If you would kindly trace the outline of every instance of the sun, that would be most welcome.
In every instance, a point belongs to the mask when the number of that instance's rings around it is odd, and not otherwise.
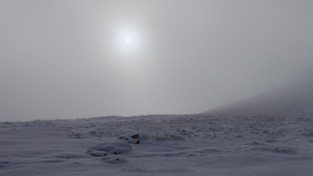
[[[139,53],[142,48],[140,35],[139,34],[132,31],[122,31],[116,35],[116,40],[115,38],[117,52],[128,57],[135,54],[139,54]]]
[[[112,38],[112,42],[113,54],[117,56],[123,60],[129,60],[134,61],[135,59],[137,60],[141,57],[143,53],[145,53],[144,41],[143,32],[137,25],[132,25],[128,24],[126,25],[117,25],[112,27],[112,34],[110,35]]]
[[[128,43],[132,42],[131,41],[131,40],[128,36],[126,39],[125,37],[125,42]]]

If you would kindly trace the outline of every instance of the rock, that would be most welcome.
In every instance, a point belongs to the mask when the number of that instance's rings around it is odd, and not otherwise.
[[[102,157],[108,155],[108,153],[104,151],[102,151],[90,149],[90,150],[87,151],[87,155],[88,154],[95,157]]]
[[[115,142],[111,143],[102,143],[89,149],[87,152],[89,154],[96,157],[100,157],[105,156],[109,154],[112,154],[117,155],[127,153],[131,151],[132,151],[132,149],[130,145],[128,143],[124,142]]]
[[[84,156],[79,154],[73,153],[67,153],[63,152],[65,153],[59,153],[55,155],[56,158],[63,159],[79,159],[84,157]]]
[[[126,141],[131,144],[140,144],[140,134],[136,133],[138,134],[131,135],[130,137],[122,136],[120,136],[119,139]]]
[[[132,136],[130,137],[134,139],[139,139],[140,137],[140,135],[138,134],[136,134]]]
[[[132,135],[128,140],[129,143],[134,144],[140,144],[140,135],[138,134],[134,134],[136,135]]]
[[[128,137],[124,136],[120,136],[119,139],[127,141],[128,139]]]
[[[75,133],[73,132],[67,136],[70,138],[78,139],[82,138],[82,134],[78,133]]]
[[[102,161],[106,162],[110,164],[116,164],[123,163],[127,163],[127,159],[123,157],[117,156],[106,156],[108,157],[104,157],[103,156]]]

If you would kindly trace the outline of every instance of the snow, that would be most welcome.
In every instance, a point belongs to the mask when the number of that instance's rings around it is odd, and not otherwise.
[[[202,114],[186,115],[158,115],[127,117],[102,117],[86,119],[68,120],[58,120],[22,122],[0,122],[0,176],[103,176],[107,175],[128,176],[205,176],[209,175],[216,176],[311,176],[313,172],[313,99],[311,92],[313,86],[310,82],[308,86],[297,86],[286,89],[277,90],[222,107]]]
[[[120,176],[139,175],[151,176],[160,175],[177,175],[182,176],[186,175],[249,176],[259,175],[266,176],[310,175],[313,171],[313,118],[309,115],[296,116],[275,114],[243,115],[211,114],[206,114],[167,116],[110,117],[73,120],[61,120],[0,123],[0,175],[7,176],[91,176],[116,175]],[[131,136],[140,137],[140,143],[133,143],[128,140]]]

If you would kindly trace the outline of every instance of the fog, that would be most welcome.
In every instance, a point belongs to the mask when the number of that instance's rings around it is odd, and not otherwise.
[[[312,65],[313,45],[313,2],[308,0],[221,0],[175,0],[167,1],[151,0],[113,1],[81,0],[0,0],[0,121],[8,121],[42,119],[75,118],[115,115],[166,114],[175,114],[198,113],[279,87],[294,80]],[[129,43],[123,43],[126,36]]]

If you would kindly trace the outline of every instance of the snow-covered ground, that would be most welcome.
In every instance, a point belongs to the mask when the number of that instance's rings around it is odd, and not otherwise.
[[[312,176],[313,170],[313,118],[309,115],[299,115],[295,117],[291,114],[287,115],[274,114],[268,115],[231,115],[217,114],[208,114],[168,116],[109,117],[73,120],[18,122],[13,123],[7,122],[0,123],[0,176],[109,176],[113,175],[124,176],[150,176],[166,175],[189,176],[207,175],[215,176]]]

